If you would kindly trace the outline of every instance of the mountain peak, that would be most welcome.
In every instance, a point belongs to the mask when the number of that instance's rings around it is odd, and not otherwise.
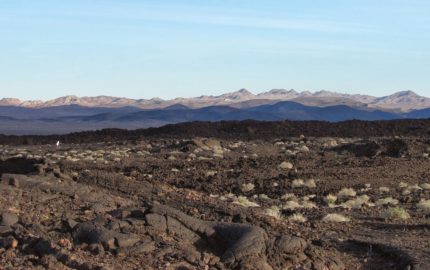
[[[63,96],[55,99],[53,100],[56,101],[69,102],[74,101],[79,99],[80,98],[75,95],[65,95],[67,96]]]
[[[219,97],[223,98],[228,101],[232,100],[233,101],[243,101],[247,100],[252,99],[256,96],[255,95],[246,89],[241,89],[235,92],[224,94],[220,96]]]
[[[390,95],[379,98],[379,100],[385,100],[402,99],[412,99],[423,98],[414,92],[410,90],[405,90],[407,91],[400,91]]]
[[[383,97],[375,99],[376,100],[370,104],[373,106],[384,108],[398,108],[403,111],[407,111],[417,109],[430,108],[430,98],[425,97],[421,96],[412,91],[408,90],[406,91],[401,91],[388,96]]]
[[[414,92],[410,90],[406,90],[404,91],[400,91],[395,93],[390,96],[392,97],[418,97],[419,95]]]
[[[298,97],[299,93],[297,92],[293,89],[288,90],[284,89],[273,89],[267,92],[261,93],[257,95],[259,98],[276,100],[276,99],[283,100],[287,100],[292,99]]]
[[[15,106],[19,105],[23,102],[19,99],[15,98],[3,98],[1,99],[0,100],[0,105],[5,106],[11,106],[9,105]]]
[[[79,97],[75,95],[65,95],[67,96],[63,96],[56,99],[60,99],[69,100],[72,99],[78,99]]]
[[[341,95],[343,94],[340,94],[333,92],[325,90],[321,90],[316,92],[315,91],[314,96],[326,96],[324,97],[332,96],[336,96]]]
[[[249,95],[249,94],[253,95],[251,92],[244,88],[241,89],[236,92],[237,93],[244,94],[245,95]]]

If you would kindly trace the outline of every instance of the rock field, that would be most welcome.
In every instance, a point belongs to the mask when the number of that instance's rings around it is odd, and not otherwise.
[[[53,144],[0,145],[0,269],[268,269],[304,269],[327,270],[360,269],[430,269],[430,140],[423,136],[353,138],[296,136],[275,139],[211,138],[194,137],[172,138],[151,138],[121,141],[61,144],[58,149]]]

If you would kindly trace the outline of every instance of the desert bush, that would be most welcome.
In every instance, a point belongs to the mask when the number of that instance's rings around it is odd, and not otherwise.
[[[430,190],[430,183],[423,183],[419,186],[423,189],[426,190]]]
[[[343,189],[339,191],[337,196],[342,198],[345,197],[355,197],[356,195],[356,191],[352,188],[343,188]]]
[[[317,205],[314,203],[310,201],[306,200],[303,201],[301,206],[304,208],[309,209],[317,208]]]
[[[364,205],[368,205],[370,200],[369,196],[365,195],[360,195],[362,196],[359,196],[354,199],[349,200],[345,202],[340,205],[342,208],[351,209],[358,209],[362,207]]]
[[[402,190],[402,195],[408,195],[414,192],[416,192],[422,190],[422,188],[417,184],[413,184],[415,185],[409,185]]]
[[[306,153],[310,152],[310,149],[305,145],[300,146],[298,149],[300,152]]]
[[[288,217],[288,220],[292,222],[301,223],[303,223],[307,221],[307,218],[302,215],[303,214],[297,213],[295,214],[294,214]]]
[[[335,147],[338,145],[337,141],[334,139],[327,139],[325,143],[323,145],[324,148],[328,148]]]
[[[407,188],[409,189],[413,192],[419,191],[423,189],[417,184],[413,184],[415,185],[411,185]]]
[[[205,175],[207,176],[205,177],[212,177],[216,175],[218,173],[215,171],[206,171]]]
[[[315,198],[316,196],[316,194],[308,194],[310,195],[306,195],[302,197],[303,202],[304,201],[308,201]]]
[[[237,197],[232,193],[230,192],[225,195],[226,198],[234,199]]]
[[[421,199],[419,203],[417,204],[417,208],[422,210],[427,213],[430,213],[430,200]]]
[[[221,201],[225,201],[228,199],[223,195],[219,197],[219,200]]]
[[[404,188],[408,187],[408,184],[404,182],[400,182],[398,186],[400,188]]]
[[[387,198],[383,198],[376,201],[376,205],[380,206],[391,205],[396,205],[400,202],[396,199],[391,198],[393,197],[385,197]]]
[[[289,210],[293,210],[303,207],[296,201],[289,201],[285,203],[282,208],[285,209]]]
[[[384,187],[379,187],[379,192],[382,193],[387,193],[391,190],[390,189],[389,187],[382,186]]]
[[[308,179],[310,180],[306,180],[304,184],[306,187],[311,188],[316,188],[316,183],[314,179]]]
[[[269,200],[270,198],[265,194],[259,194],[258,197],[259,199],[264,200]]]
[[[384,214],[384,217],[388,219],[392,219],[401,220],[409,219],[410,217],[409,213],[403,208],[399,207],[390,207],[392,208],[388,208]]]
[[[411,190],[407,188],[406,188],[402,190],[401,194],[405,196],[411,194]]]
[[[293,180],[292,184],[292,188],[299,188],[304,186],[305,184],[303,180],[301,179],[295,179],[297,180]]]
[[[334,204],[337,200],[337,196],[330,194],[328,194],[328,195],[324,197],[324,200],[327,204],[328,205]]]
[[[252,191],[255,187],[256,186],[252,183],[248,183],[246,184],[242,184],[241,190],[243,191],[241,192],[247,192]]]
[[[296,199],[296,195],[292,193],[287,193],[283,195],[282,195],[281,199],[283,200]]]
[[[261,206],[256,203],[248,200],[248,198],[244,196],[238,196],[233,202],[233,204],[239,205],[245,207],[259,207]]]
[[[278,219],[282,218],[281,217],[280,207],[279,209],[279,207],[274,205],[269,208],[265,209],[264,214],[275,218]]]
[[[327,222],[349,222],[350,220],[351,219],[340,214],[332,213],[333,214],[328,214],[324,217],[323,217],[322,221]]]
[[[314,179],[310,179],[305,181],[301,179],[295,179],[297,180],[293,180],[292,185],[293,188],[298,188],[305,187],[312,188],[316,188],[316,184]]]
[[[287,161],[285,161],[281,163],[278,167],[281,169],[285,170],[289,170],[293,168],[293,164]]]

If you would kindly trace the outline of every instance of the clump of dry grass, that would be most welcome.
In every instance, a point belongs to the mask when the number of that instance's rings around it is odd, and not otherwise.
[[[306,200],[303,201],[301,206],[306,209],[311,209],[318,208],[316,204],[310,201]]]
[[[400,182],[398,186],[400,188],[404,188],[408,187],[408,184],[404,182]]]
[[[358,209],[364,206],[365,205],[371,205],[369,206],[373,205],[369,203],[370,198],[366,195],[361,195],[354,199],[349,200],[345,202],[340,205],[342,208],[351,209]]]
[[[305,196],[301,199],[305,200],[309,200],[312,199],[316,197],[316,194],[310,194]]]
[[[270,200],[270,197],[268,195],[264,194],[259,194],[258,197],[259,199],[264,200]]]
[[[335,204],[335,203],[337,200],[337,196],[330,194],[328,194],[328,195],[324,197],[324,201],[328,204],[326,205],[331,205]]]
[[[289,170],[293,168],[293,164],[287,161],[282,162],[278,167],[281,169],[288,170]]]
[[[256,203],[248,200],[250,199],[246,198],[248,197],[242,196],[238,196],[238,197],[234,199],[233,204],[239,205],[245,207],[259,207],[261,206]]]
[[[430,213],[430,200],[421,199],[419,203],[417,204],[417,208],[422,210],[427,213]]]
[[[252,191],[255,187],[256,186],[252,183],[248,183],[246,184],[242,184],[241,190],[243,191],[241,192],[247,192]]]
[[[402,195],[408,195],[414,192],[416,192],[422,190],[422,188],[417,184],[413,184],[415,185],[409,185],[402,190]]]
[[[299,188],[304,186],[305,184],[303,180],[301,179],[296,179],[294,180],[293,180],[292,184],[292,188]]]
[[[283,195],[282,195],[281,199],[284,200],[296,199],[296,195],[292,193],[287,193]]]
[[[343,188],[343,189],[339,191],[337,196],[342,198],[347,197],[355,197],[356,195],[356,191],[352,188]]]
[[[349,222],[350,220],[351,219],[340,214],[332,213],[333,214],[328,214],[324,217],[323,217],[322,221],[325,222]]]
[[[387,198],[383,198],[376,201],[376,205],[380,206],[391,205],[396,205],[400,202],[396,199],[391,198],[393,197],[385,197]]]
[[[298,208],[302,208],[302,206],[296,201],[292,200],[287,202],[283,205],[282,209],[283,207],[283,209],[294,210]]]
[[[388,208],[384,214],[384,217],[390,219],[401,220],[405,220],[410,218],[410,216],[408,212],[403,208],[399,207],[390,207],[392,208]]]
[[[423,183],[419,186],[423,189],[426,190],[430,190],[430,183]]]
[[[411,190],[407,188],[403,189],[405,190],[402,190],[401,194],[405,196],[411,194]]]
[[[306,153],[310,152],[310,149],[305,145],[301,145],[303,146],[298,147],[298,150],[301,152]]]
[[[316,188],[316,183],[314,179],[310,179],[305,181],[301,179],[295,179],[297,180],[293,180],[292,185],[293,188],[298,188],[305,187],[312,188]]]
[[[292,222],[301,223],[303,223],[307,221],[307,218],[302,215],[303,214],[297,213],[295,214],[294,214],[288,217],[288,220]]]
[[[412,192],[414,192],[419,191],[423,189],[417,184],[415,184],[408,187]]]
[[[281,218],[281,214],[280,209],[279,207],[274,205],[269,208],[265,209],[264,214],[268,216],[275,217],[273,218],[279,219]]]
[[[216,175],[218,173],[215,171],[209,171],[211,170],[208,171],[205,173],[206,177],[212,177]]]
[[[389,187],[381,186],[383,187],[379,187],[379,192],[382,193],[389,193],[390,192],[390,188]]]
[[[305,181],[305,186],[309,188],[316,188],[316,183],[314,179],[310,179]]]

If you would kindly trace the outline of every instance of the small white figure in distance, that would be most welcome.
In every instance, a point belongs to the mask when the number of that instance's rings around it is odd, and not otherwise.
[[[57,141],[56,146],[58,149],[60,145],[60,141]]]

